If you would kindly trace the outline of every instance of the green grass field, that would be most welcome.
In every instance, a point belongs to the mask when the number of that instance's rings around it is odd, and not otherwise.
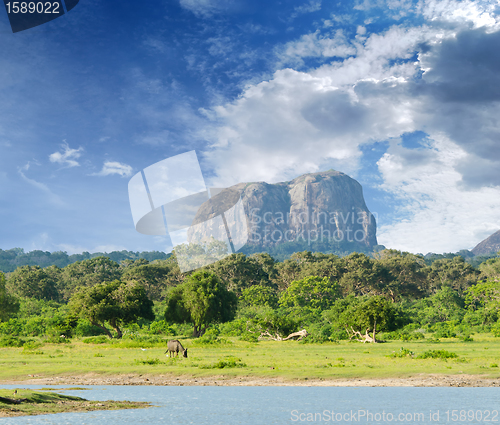
[[[199,376],[225,375],[229,377],[240,376],[273,377],[292,379],[400,378],[423,374],[460,374],[481,375],[485,378],[500,378],[500,339],[487,334],[475,334],[473,342],[462,342],[455,338],[443,339],[439,342],[424,340],[405,342],[397,341],[375,344],[342,341],[338,343],[302,344],[295,341],[263,341],[256,343],[240,341],[236,338],[229,338],[222,344],[199,345],[193,339],[182,339],[183,345],[188,348],[189,358],[169,358],[165,357],[166,344],[157,344],[144,350],[137,346],[127,347],[127,340],[119,343],[87,344],[77,339],[68,344],[47,344],[34,349],[18,348],[0,348],[0,381],[26,380],[35,377],[58,377],[82,375],[92,373],[107,375],[136,374],[165,374]],[[420,359],[416,357],[430,350],[444,350],[457,354],[457,358],[432,358]],[[395,352],[399,352],[402,347],[414,353],[413,357],[390,357]]]

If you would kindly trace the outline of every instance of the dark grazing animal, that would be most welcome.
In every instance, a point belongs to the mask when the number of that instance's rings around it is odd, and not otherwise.
[[[187,358],[187,351],[178,340],[171,340],[167,342],[167,349],[166,354],[168,352],[170,357],[172,357],[175,352],[178,358],[179,351],[180,352],[182,352],[183,357]]]

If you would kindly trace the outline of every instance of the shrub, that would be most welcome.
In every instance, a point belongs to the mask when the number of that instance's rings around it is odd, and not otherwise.
[[[80,337],[87,337],[105,335],[104,330],[98,327],[93,325],[86,319],[79,319],[76,326],[74,330],[74,335]]]
[[[177,334],[176,329],[172,326],[168,324],[165,320],[161,320],[159,321],[155,321],[150,324],[149,329],[149,333],[152,334],[157,335],[161,335],[176,336]]]
[[[472,342],[474,341],[472,337],[471,338],[470,334],[466,334],[461,337],[460,338],[461,341],[466,342]]]
[[[326,342],[331,341],[331,336],[332,330],[331,325],[327,324],[322,326],[320,325],[313,325],[309,327],[308,332],[308,336],[300,340],[300,343],[322,343]]]
[[[22,347],[29,340],[27,340],[23,338],[18,338],[11,336],[4,336],[0,338],[0,347]]]
[[[46,338],[46,342],[51,343],[62,344],[71,342],[69,338],[67,338],[63,335],[50,335]]]
[[[341,329],[339,330],[333,330],[330,335],[330,338],[332,341],[347,340],[349,339],[349,336],[345,330]]]
[[[43,344],[43,343],[33,340],[29,340],[24,343],[23,348],[24,351],[33,350],[34,350],[44,345]]]
[[[6,322],[0,323],[0,334],[11,336],[19,336],[23,334],[23,325],[19,319],[10,319]]]
[[[459,357],[456,353],[452,352],[449,352],[445,350],[429,350],[417,356],[418,359],[425,359],[429,358],[438,359],[458,358]]]
[[[497,322],[496,324],[491,327],[491,331],[494,336],[496,337],[500,337],[500,322]]]
[[[394,352],[391,354],[386,357],[402,358],[409,357],[413,358],[415,354],[414,352],[408,349],[401,347],[399,351],[398,352]]]
[[[220,334],[230,336],[241,336],[247,333],[247,319],[237,319],[230,322],[225,323],[220,326]]]
[[[422,332],[416,331],[409,331],[405,329],[403,330],[384,333],[379,334],[379,338],[383,340],[394,340],[409,341],[425,339],[425,337]]]
[[[449,338],[456,337],[456,333],[453,325],[449,322],[440,322],[436,323],[431,329],[435,332],[434,338]]]
[[[252,343],[256,343],[260,340],[258,340],[258,336],[255,333],[245,332],[239,339],[243,341],[252,342]]]
[[[47,326],[45,318],[38,316],[29,318],[24,324],[23,327],[23,334],[31,336],[42,336],[46,334],[47,330]]]
[[[220,338],[212,334],[206,334],[201,337],[194,340],[192,344],[199,345],[205,345],[224,344],[232,344],[232,342],[224,338]]]

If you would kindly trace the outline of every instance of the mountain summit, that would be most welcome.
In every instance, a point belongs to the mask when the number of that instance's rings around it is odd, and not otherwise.
[[[298,248],[316,251],[341,251],[345,252],[360,251],[370,252],[377,245],[376,232],[376,220],[365,204],[362,187],[356,180],[341,172],[330,170],[328,171],[302,175],[290,181],[273,184],[262,182],[242,183],[223,190],[214,190],[211,204],[217,211],[201,208],[198,213],[196,222],[200,222],[231,207],[241,198],[244,207],[248,230],[248,240],[245,252],[264,250],[286,243],[294,243]]]
[[[500,249],[500,230],[499,230],[478,244],[472,251],[476,255],[488,255],[497,253]]]

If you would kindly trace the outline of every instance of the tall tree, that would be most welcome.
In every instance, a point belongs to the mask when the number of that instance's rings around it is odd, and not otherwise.
[[[0,321],[4,321],[8,319],[12,314],[16,313],[19,309],[19,303],[16,298],[12,296],[7,292],[6,287],[6,283],[4,274],[0,271]]]
[[[491,280],[500,281],[500,257],[496,258],[488,259],[488,260],[480,264],[479,269],[481,272],[480,280]]]
[[[37,266],[23,266],[18,268],[13,272],[10,275],[7,282],[7,287],[10,292],[20,297],[35,298],[41,300],[59,300],[59,294],[57,290],[58,283],[53,273]]]
[[[269,276],[263,269],[262,264],[258,258],[252,256],[248,257],[240,253],[238,254],[233,254],[207,267],[208,270],[214,273],[225,283],[227,288],[239,295],[244,289],[254,285],[270,285]],[[260,257],[261,260],[269,260],[264,257]]]
[[[465,290],[477,283],[479,272],[475,269],[460,256],[457,256],[452,259],[441,259],[434,261],[430,267],[426,269],[428,285],[428,292],[436,292],[445,286],[452,288],[461,295],[463,295]]]
[[[194,324],[194,336],[198,337],[204,334],[208,326],[212,323],[221,323],[229,321],[233,319],[236,311],[237,303],[237,296],[232,292],[228,291],[223,282],[213,273],[204,270],[196,272],[189,276],[181,286],[172,291],[169,291],[165,315],[166,321],[183,322],[189,322]]]
[[[343,326],[351,338],[358,337],[365,342],[376,342],[376,331],[391,331],[396,329],[404,324],[404,318],[401,311],[396,305],[386,298],[382,296],[375,296],[355,297],[351,296],[338,300],[330,311],[325,312],[324,317],[328,319],[335,321],[337,325]]]
[[[169,278],[173,273],[174,266],[169,262],[153,262],[153,263],[127,267],[123,273],[121,279],[126,282],[136,282],[141,284],[145,289],[150,299],[160,301],[164,299],[164,293],[168,286],[169,282]]]
[[[500,313],[500,282],[495,280],[487,280],[471,287],[466,292],[465,302],[469,310],[477,313],[482,320],[482,324],[493,323],[499,320]]]
[[[344,295],[352,294],[359,295],[375,295],[381,293],[381,281],[383,280],[380,275],[380,270],[375,261],[366,255],[361,253],[353,253],[340,260],[341,268],[341,276],[339,284]]]
[[[419,255],[415,255],[408,252],[403,252],[387,249],[376,254],[377,265],[381,266],[382,276],[380,287],[383,293],[390,297],[393,302],[400,299],[401,297],[414,299],[423,296],[425,293],[427,283],[426,266],[424,258]]]
[[[64,268],[62,273],[62,277],[64,287],[63,292],[64,299],[68,300],[75,291],[80,287],[88,287],[105,282],[110,282],[121,278],[121,273],[119,264],[103,256],[77,262],[69,265]]]
[[[109,324],[116,332],[116,337],[121,339],[122,335],[121,326],[125,324],[132,323],[141,318],[148,320],[154,320],[153,303],[147,296],[143,286],[137,283],[127,283],[116,280],[115,281],[102,283],[86,288],[82,288],[71,297],[70,304],[70,310],[75,314],[90,321],[93,325],[102,328],[111,339],[113,336],[110,330],[106,325]]]

